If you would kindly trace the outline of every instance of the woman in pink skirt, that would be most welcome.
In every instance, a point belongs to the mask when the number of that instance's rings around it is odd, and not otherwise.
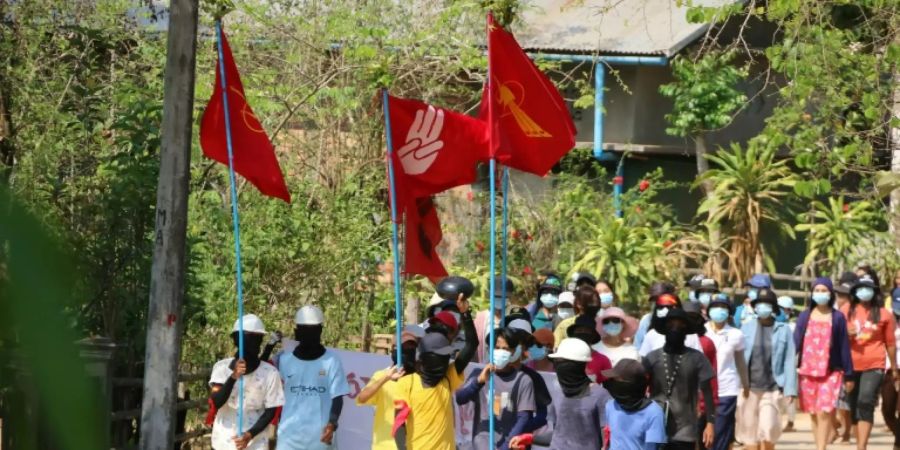
[[[831,280],[827,278],[818,278],[814,281],[808,309],[799,316],[794,336],[799,356],[799,390],[800,406],[803,411],[811,414],[814,436],[817,450],[824,450],[831,441],[836,405],[840,394],[841,384],[846,376],[852,376],[853,370],[851,359],[845,316],[833,308],[835,298]],[[852,381],[846,381],[845,388],[849,393],[854,387]]]

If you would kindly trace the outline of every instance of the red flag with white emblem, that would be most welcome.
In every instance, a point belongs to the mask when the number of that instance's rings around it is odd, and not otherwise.
[[[488,143],[486,124],[479,119],[418,101],[389,96],[389,107],[399,199],[406,197],[418,198],[432,195],[457,186],[474,183],[479,156],[486,152]],[[405,204],[398,200],[398,204]]]
[[[494,22],[493,17],[488,15],[488,75],[491,81],[486,84],[479,115],[489,123],[490,148],[485,158],[495,157],[501,163],[513,168],[543,176],[575,145],[575,127],[565,103],[555,86],[535,65],[521,48],[512,35]]]

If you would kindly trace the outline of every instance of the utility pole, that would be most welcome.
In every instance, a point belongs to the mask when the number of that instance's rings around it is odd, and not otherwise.
[[[166,66],[165,72],[159,179],[158,183],[154,249],[151,276],[143,396],[139,450],[171,450],[174,446],[177,391],[177,377],[180,358],[183,321],[181,316],[184,293],[187,209],[189,188],[198,15],[198,0],[170,0]]]

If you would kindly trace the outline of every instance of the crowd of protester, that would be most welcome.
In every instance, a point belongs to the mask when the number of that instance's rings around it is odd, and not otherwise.
[[[885,423],[897,438],[894,449],[900,449],[900,412],[896,322],[900,314],[900,272],[890,293],[884,292],[875,272],[865,265],[834,280],[827,277],[816,278],[801,306],[790,297],[777,295],[768,274],[755,274],[746,283],[740,300],[724,294],[715,279],[697,274],[680,287],[668,282],[652,283],[644,300],[649,312],[638,320],[625,313],[611,283],[577,271],[568,282],[553,273],[545,273],[532,300],[520,299],[512,282],[498,278],[494,310],[472,311],[468,303],[475,290],[471,280],[451,275],[438,283],[422,324],[405,326],[399,346],[391,352],[395,364],[375,373],[356,398],[356,404],[374,407],[371,448],[388,450],[523,449],[538,445],[554,449],[668,450],[729,449],[737,444],[752,450],[774,449],[783,431],[793,431],[796,413],[810,414],[816,450],[824,449],[837,440],[856,442],[857,448],[866,450],[879,400]],[[303,306],[295,315],[295,349],[284,349],[267,362],[280,335],[274,335],[263,349],[266,330],[258,317],[249,314],[236,322],[232,334],[236,347],[243,320],[244,359],[228,358],[215,363],[210,381],[214,449],[269,449],[268,424],[277,422],[277,449],[330,449],[349,387],[338,357],[320,343],[324,317],[316,306]],[[455,430],[454,408],[471,404],[474,426],[461,443]],[[243,414],[238,414],[237,382],[243,382]],[[555,373],[554,397],[541,372]]]

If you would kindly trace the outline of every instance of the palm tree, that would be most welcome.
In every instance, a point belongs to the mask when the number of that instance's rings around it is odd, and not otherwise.
[[[765,254],[760,232],[763,224],[772,224],[780,233],[794,238],[794,231],[788,220],[792,215],[784,198],[791,193],[795,180],[794,176],[787,164],[787,160],[775,160],[775,150],[751,145],[746,149],[733,143],[728,151],[722,150],[706,157],[716,166],[697,179],[697,183],[706,183],[714,187],[711,194],[701,204],[697,214],[707,214],[707,225],[718,225],[724,237],[722,248],[724,260],[728,263],[728,279],[734,283],[746,280],[752,273],[762,271],[763,265],[772,266],[771,261]]]
[[[807,254],[803,265],[817,267],[822,273],[840,273],[845,270],[849,258],[853,257],[851,253],[861,241],[870,239],[874,225],[880,218],[870,202],[861,201],[846,205],[842,196],[829,198],[827,205],[819,201],[814,201],[812,213],[800,214],[800,224],[796,225],[796,231],[809,233]]]

